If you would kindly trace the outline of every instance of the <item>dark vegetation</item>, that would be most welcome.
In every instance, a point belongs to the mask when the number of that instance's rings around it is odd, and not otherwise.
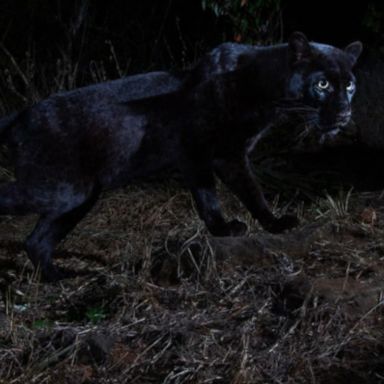
[[[276,212],[298,211],[303,224],[290,234],[270,235],[262,231],[224,187],[219,187],[227,217],[241,217],[252,229],[245,238],[210,238],[197,217],[190,197],[174,177],[137,185],[106,195],[59,249],[56,263],[77,273],[77,277],[54,284],[40,284],[23,250],[21,241],[34,225],[36,217],[1,217],[0,230],[0,383],[384,383],[383,253],[384,223],[383,180],[384,141],[383,118],[384,81],[383,68],[383,7],[379,1],[344,2],[346,9],[332,9],[332,1],[313,2],[255,1],[118,1],[83,1],[3,0],[0,4],[0,115],[20,109],[54,92],[154,69],[180,70],[193,65],[201,54],[224,40],[254,43],[279,41],[295,30],[303,30],[311,39],[341,46],[360,38],[367,49],[358,70],[358,91],[355,103],[355,126],[320,148],[315,136],[302,136],[302,141],[288,140],[295,127],[287,127],[282,136],[267,139],[255,153],[255,163]],[[1,180],[12,179],[12,170],[7,164],[7,153],[2,151]]]

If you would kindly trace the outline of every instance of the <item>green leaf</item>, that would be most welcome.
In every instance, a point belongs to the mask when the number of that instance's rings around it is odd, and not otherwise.
[[[100,307],[90,307],[92,308],[88,308],[85,314],[85,315],[88,319],[88,320],[94,324],[98,323],[104,319],[105,319],[106,315],[104,309]]]

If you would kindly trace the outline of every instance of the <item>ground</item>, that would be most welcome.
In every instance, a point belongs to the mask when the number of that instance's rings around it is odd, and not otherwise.
[[[302,222],[300,227],[288,233],[271,235],[262,230],[223,187],[220,192],[226,214],[246,221],[251,229],[246,237],[221,239],[210,237],[197,217],[189,194],[175,181],[142,184],[106,194],[89,215],[57,250],[56,263],[78,275],[57,283],[41,283],[22,249],[22,240],[34,225],[36,217],[3,217],[0,226],[0,383],[232,383],[384,383],[384,300],[384,198],[380,192],[361,193],[345,190],[304,203],[299,198],[274,200],[276,214],[298,210]]]

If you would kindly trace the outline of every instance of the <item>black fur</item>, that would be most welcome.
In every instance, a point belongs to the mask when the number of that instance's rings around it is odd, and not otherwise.
[[[298,117],[318,123],[320,129],[343,125],[349,117],[351,92],[346,93],[345,84],[352,79],[351,68],[361,49],[358,43],[343,51],[333,47],[308,43],[304,35],[295,33],[288,44],[266,47],[255,47],[227,44],[221,46],[206,56],[196,68],[182,78],[162,72],[138,76],[93,86],[53,96],[18,114],[0,122],[0,131],[13,151],[15,158],[16,181],[0,188],[0,214],[18,214],[37,213],[41,215],[36,227],[26,242],[27,253],[35,266],[40,266],[43,275],[51,281],[61,276],[50,260],[54,248],[91,208],[102,190],[119,187],[167,167],[179,168],[195,200],[198,212],[212,234],[221,236],[244,234],[246,225],[236,220],[226,222],[223,218],[215,191],[214,173],[227,184],[265,228],[273,232],[279,232],[298,224],[295,217],[285,216],[278,219],[273,216],[252,173],[248,155],[259,138],[283,117]],[[332,87],[325,95],[314,88],[319,81],[325,77]]]

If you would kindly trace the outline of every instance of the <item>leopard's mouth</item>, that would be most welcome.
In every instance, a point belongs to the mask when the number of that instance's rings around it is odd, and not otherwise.
[[[322,133],[320,137],[319,142],[320,144],[324,144],[328,141],[335,139],[341,132],[341,128],[336,126],[329,130]]]
[[[351,121],[351,116],[349,113],[348,115],[338,116],[335,120],[327,121],[320,122],[318,126],[322,132],[323,133],[329,133],[336,130],[341,130],[348,126],[348,125]]]
[[[339,133],[343,126],[341,125],[335,124],[331,124],[333,125],[322,125],[321,128],[321,132],[322,134],[326,134]]]
[[[348,129],[349,124],[352,120],[350,118],[346,119],[338,119],[329,121],[322,121],[320,120],[317,126],[319,130],[323,133],[329,133],[336,130],[343,130]]]

